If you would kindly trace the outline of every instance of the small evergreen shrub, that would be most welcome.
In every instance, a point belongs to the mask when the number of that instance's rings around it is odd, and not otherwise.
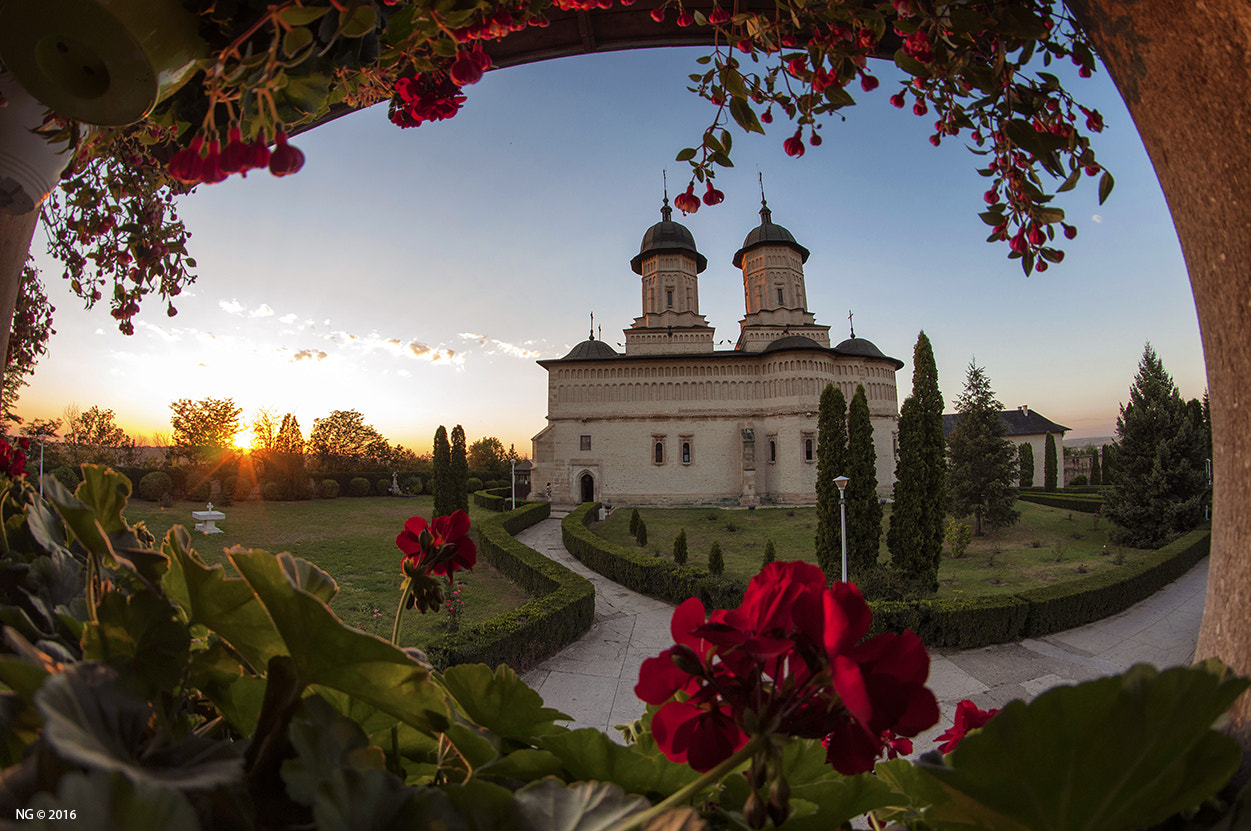
[[[340,489],[339,483],[333,479],[323,479],[319,486],[318,494],[321,499],[333,499],[338,497]]]
[[[411,494],[422,494],[424,487],[424,482],[421,476],[416,474],[410,474],[399,478],[401,492]]]
[[[774,562],[776,559],[776,549],[773,541],[770,537],[766,542],[764,549],[762,566]]]
[[[708,569],[709,573],[715,576],[721,576],[724,572],[725,563],[721,548],[718,542],[714,540],[711,546],[708,557]]]
[[[212,480],[207,477],[193,482],[187,493],[187,498],[192,501],[199,502],[205,502],[210,499],[212,491]]]
[[[686,533],[682,528],[675,539],[673,546],[673,560],[676,564],[681,565],[686,564],[688,557],[688,549]]]
[[[1085,474],[1075,476],[1069,484],[1071,486],[1079,487],[1089,485],[1089,480]]]
[[[960,522],[954,518],[949,518],[945,536],[945,541],[951,552],[952,558],[957,559],[963,557],[966,550],[972,539],[972,528],[968,525]]]
[[[637,538],[638,529],[641,519],[637,509],[633,509],[629,521],[629,531],[631,535]]]
[[[51,475],[71,492],[75,491],[80,481],[78,472],[73,468],[66,465],[62,465],[51,471]]]
[[[140,481],[138,491],[142,499],[159,502],[169,495],[172,489],[172,481],[168,474],[160,471],[154,471],[144,476]]]
[[[390,496],[391,494],[392,484],[390,479],[381,478],[376,481],[376,494],[380,496]]]
[[[371,486],[368,479],[361,477],[355,477],[350,480],[348,488],[348,497],[363,497],[368,496],[371,490]]]
[[[290,499],[290,494],[288,486],[285,482],[271,480],[263,483],[261,491],[263,501],[286,501]]]
[[[642,547],[647,545],[648,536],[646,524],[640,519],[637,529],[636,538],[638,545]]]
[[[482,479],[474,477],[467,479],[466,488],[468,493],[478,492],[484,488],[484,483]]]

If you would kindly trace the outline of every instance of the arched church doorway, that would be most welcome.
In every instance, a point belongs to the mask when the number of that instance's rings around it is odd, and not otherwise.
[[[580,479],[581,502],[591,502],[595,500],[594,485],[594,479],[590,473],[584,473]]]

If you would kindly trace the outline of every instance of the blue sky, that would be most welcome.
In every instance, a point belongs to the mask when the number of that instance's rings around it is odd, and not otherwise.
[[[383,104],[296,138],[307,159],[301,173],[279,180],[261,172],[204,187],[181,201],[200,275],[171,320],[156,303],[140,314],[134,337],[118,335],[105,308],[87,312],[66,290],[36,231],[35,249],[57,311],[53,341],[17,408],[24,417],[58,417],[67,404],[108,407],[141,442],[169,428],[169,401],[232,396],[248,418],[260,407],[296,414],[307,437],[313,421],[336,409],[357,409],[389,439],[424,452],[437,425],[462,423],[470,440],[491,434],[529,454],[529,438],[546,424],[546,373],[534,361],[561,356],[587,335],[591,311],[610,345],[640,312],[640,283],[628,266],[644,231],[659,218],[662,170],[668,169],[671,196],[685,187],[689,172],[672,158],[700,137],[714,109],[685,89],[700,50],[651,50],[568,58],[489,73],[472,88],[458,117],[403,131],[388,122]],[[717,174],[726,202],[683,219],[710,265],[700,278],[700,310],[731,347],[743,312],[741,275],[729,260],[758,220],[760,173],[774,218],[812,252],[806,268],[809,309],[841,341],[854,310],[856,333],[907,364],[899,374],[900,402],[910,389],[912,347],[921,328],[933,341],[944,398],[953,402],[971,359],[984,366],[1004,406],[1028,405],[1082,436],[1110,436],[1146,341],[1150,341],[1187,398],[1201,396],[1206,382],[1195,311],[1178,242],[1158,184],[1126,111],[1105,73],[1069,84],[1083,103],[1101,109],[1110,128],[1096,139],[1096,151],[1118,180],[1110,201],[1099,207],[1093,178],[1058,201],[1081,230],[1062,265],[1027,279],[1002,245],[986,244],[977,158],[958,140],[930,146],[931,120],[888,105],[900,76],[879,61],[880,89],[823,128],[824,144],[797,160],[783,154],[787,125],[776,121],[765,138],[735,132],[734,168]]]

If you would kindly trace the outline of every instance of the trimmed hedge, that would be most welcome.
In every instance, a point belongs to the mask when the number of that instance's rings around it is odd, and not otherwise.
[[[429,659],[438,670],[462,663],[484,663],[492,667],[504,662],[520,673],[578,639],[593,624],[595,593],[590,581],[515,540],[512,535],[550,516],[550,502],[532,502],[508,513],[479,522],[475,528],[479,555],[536,598],[520,607],[473,627],[437,639],[425,650]]]
[[[927,647],[951,647],[968,648],[1019,640],[1028,616],[1029,604],[1016,595],[996,595],[984,597],[954,600],[876,601],[869,604],[873,614],[873,632],[900,632],[909,628],[918,634]]]
[[[1066,510],[1088,513],[1096,513],[1101,510],[1103,503],[1103,495],[1093,494],[1065,494],[1057,492],[1046,493],[1042,492],[1021,492],[1017,495],[1020,500]]]
[[[365,497],[370,494],[371,486],[369,480],[363,477],[352,477],[349,481],[346,493],[348,497],[358,498]]]
[[[691,597],[699,597],[707,609],[731,608],[741,603],[747,582],[732,577],[714,576],[703,570],[692,566],[678,566],[666,559],[655,557],[609,542],[591,532],[587,526],[600,507],[600,503],[585,503],[570,513],[562,522],[562,537],[565,548],[582,563],[619,584],[645,595],[677,604]]]
[[[508,510],[508,504],[511,498],[511,487],[495,488],[473,491],[474,504],[487,509],[500,512]]]
[[[173,484],[169,475],[161,471],[154,471],[145,475],[139,482],[138,494],[141,498],[152,501],[159,501],[171,493]]]

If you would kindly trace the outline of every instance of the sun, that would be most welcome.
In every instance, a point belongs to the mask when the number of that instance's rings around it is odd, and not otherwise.
[[[254,437],[251,429],[243,429],[236,433],[233,439],[234,446],[241,450],[247,451],[252,449]]]

